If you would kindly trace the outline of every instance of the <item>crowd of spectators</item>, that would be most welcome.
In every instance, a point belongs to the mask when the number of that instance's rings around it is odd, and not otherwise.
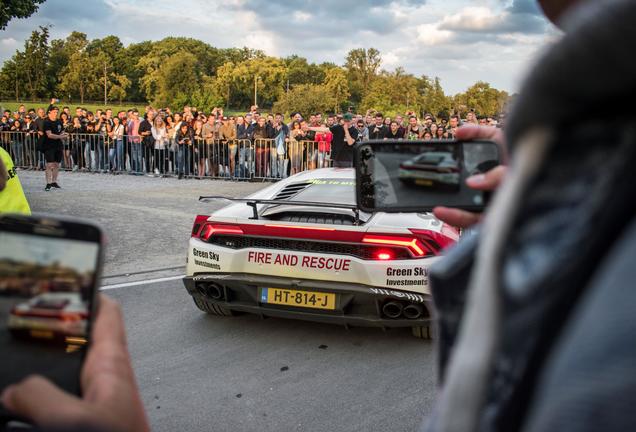
[[[266,113],[253,106],[243,115],[227,116],[220,107],[206,113],[187,106],[177,113],[168,108],[157,109],[146,105],[143,114],[135,108],[115,113],[110,109],[91,111],[78,106],[73,113],[69,107],[63,106],[58,117],[69,137],[64,140],[62,167],[67,170],[79,170],[159,176],[174,175],[179,177],[282,178],[305,170],[331,166],[340,167],[352,167],[353,154],[352,147],[356,142],[374,139],[432,140],[453,139],[457,128],[463,123],[495,126],[498,122],[492,118],[478,118],[472,111],[463,119],[456,115],[440,119],[428,113],[421,118],[411,112],[391,118],[370,109],[365,115],[348,112],[343,114],[293,113],[288,120],[282,113]],[[41,170],[43,162],[38,145],[47,111],[43,108],[26,110],[24,104],[15,112],[5,110],[0,121],[0,143],[12,154],[16,166]],[[50,108],[58,101],[52,99]]]

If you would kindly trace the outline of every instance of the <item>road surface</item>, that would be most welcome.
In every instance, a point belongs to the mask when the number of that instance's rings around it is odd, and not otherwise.
[[[68,214],[93,220],[105,228],[109,241],[106,255],[104,291],[121,303],[125,317],[130,349],[141,393],[154,431],[186,430],[191,431],[415,431],[424,417],[430,413],[435,390],[433,345],[412,337],[406,328],[384,332],[378,329],[352,328],[280,319],[263,319],[250,315],[226,318],[208,316],[197,309],[180,282],[188,239],[194,216],[218,208],[221,204],[200,204],[195,199],[201,194],[224,194],[230,196],[244,196],[269,184],[166,179],[98,174],[63,173],[59,179],[63,189],[44,192],[43,172],[18,171],[33,211]]]

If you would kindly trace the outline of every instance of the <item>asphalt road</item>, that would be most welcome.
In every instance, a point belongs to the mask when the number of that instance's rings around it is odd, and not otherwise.
[[[356,328],[348,330],[342,327],[282,319],[263,319],[250,315],[226,318],[208,316],[197,309],[179,280],[150,281],[159,277],[176,277],[181,273],[189,231],[195,214],[211,210],[212,205],[195,202],[199,194],[208,193],[243,196],[267,185],[218,181],[182,181],[141,177],[82,174],[63,174],[60,180],[63,190],[43,192],[42,173],[19,171],[20,176],[33,210],[69,214],[94,220],[105,228],[109,239],[105,269],[107,294],[120,301],[124,311],[130,349],[142,396],[153,430],[228,431],[413,431],[430,412],[435,391],[433,344],[413,338],[406,328],[384,332],[378,329]]]

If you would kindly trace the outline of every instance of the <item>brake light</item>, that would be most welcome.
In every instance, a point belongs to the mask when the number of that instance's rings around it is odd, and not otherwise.
[[[243,235],[244,233],[242,229],[238,226],[234,225],[230,225],[218,224],[206,223],[201,230],[200,237],[202,240],[207,241],[211,236],[216,235]]]
[[[362,240],[363,243],[376,244],[392,246],[406,247],[414,257],[422,257],[435,253],[425,246],[419,239],[411,237],[390,236],[372,235],[365,235]]]
[[[379,251],[375,253],[375,258],[378,260],[386,261],[387,260],[392,260],[394,259],[394,255],[391,251],[385,250],[379,250]]]
[[[198,237],[202,227],[207,221],[209,217],[210,216],[204,215],[197,215],[195,218],[191,235],[193,237]]]

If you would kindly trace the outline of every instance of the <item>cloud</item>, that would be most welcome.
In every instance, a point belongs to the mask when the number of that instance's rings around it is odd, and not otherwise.
[[[343,65],[348,51],[354,48],[377,48],[382,53],[384,69],[402,67],[409,73],[441,77],[444,88],[452,93],[463,90],[479,78],[488,81],[497,87],[514,91],[526,65],[541,46],[554,34],[533,0],[371,0],[364,2],[357,0],[200,0],[93,0],[86,2],[71,0],[48,0],[32,18],[11,21],[0,40],[0,60],[9,58],[37,26],[51,24],[51,38],[64,38],[73,30],[85,32],[90,40],[114,34],[125,44],[176,36],[191,37],[221,48],[246,46],[262,50],[271,55],[284,56],[298,54],[313,62],[321,63],[327,61]]]

